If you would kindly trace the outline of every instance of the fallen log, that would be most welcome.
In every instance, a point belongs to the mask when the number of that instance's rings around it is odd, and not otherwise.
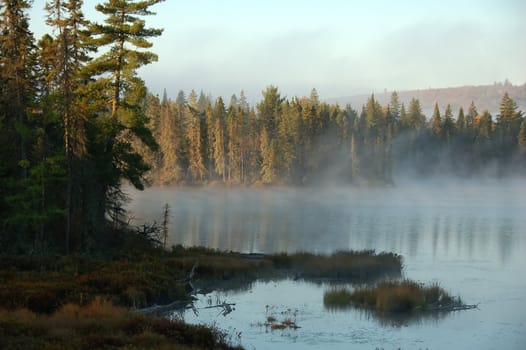
[[[448,312],[453,311],[457,311],[473,309],[478,309],[478,304],[446,304],[448,305],[429,306],[424,309],[427,311],[446,311]]]
[[[171,303],[163,305],[155,305],[145,308],[140,309],[136,309],[135,312],[145,315],[159,315],[171,311],[175,309],[193,309],[193,304],[191,300],[187,301],[175,301]]]
[[[219,304],[205,307],[203,309],[217,308],[221,308],[222,309],[219,313],[218,315],[222,315],[225,316],[235,310],[234,306],[237,304],[233,303],[228,303],[224,302]]]

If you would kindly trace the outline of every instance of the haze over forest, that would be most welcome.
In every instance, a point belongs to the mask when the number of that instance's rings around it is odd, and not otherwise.
[[[232,58],[222,82],[241,77],[244,81],[237,90],[211,96],[214,92],[206,82],[216,80],[217,76],[203,67],[219,68],[230,55],[225,37],[208,47],[213,63],[200,61],[198,77],[192,65],[206,40],[194,40],[192,48],[173,50],[171,36],[164,37],[163,25],[173,36],[173,22],[186,24],[185,30],[196,31],[190,15],[176,21],[166,16],[177,2],[155,0],[136,2],[109,2],[95,6],[78,0],[50,2],[45,10],[29,1],[2,1],[0,17],[0,140],[4,146],[0,151],[0,220],[11,234],[1,238],[6,246],[17,247],[60,242],[65,252],[82,249],[91,241],[104,246],[108,216],[117,221],[122,208],[122,184],[128,182],[141,190],[146,185],[308,185],[312,184],[391,185],[398,174],[411,173],[421,178],[443,174],[465,177],[483,176],[498,177],[522,175],[526,156],[526,124],[523,111],[524,87],[502,83],[486,89],[443,90],[420,94],[406,93],[368,96],[357,103],[336,103],[322,100],[317,90],[338,83],[342,91],[357,91],[347,87],[366,78],[341,74],[343,66],[357,73],[362,65],[351,57],[393,57],[376,51],[386,32],[374,31],[381,41],[359,42],[354,32],[345,26],[347,38],[354,38],[355,45],[345,46],[346,41],[334,31],[344,23],[359,25],[364,19],[340,23],[329,32],[317,27],[318,41],[302,20],[317,14],[314,8],[303,8],[300,20],[293,16],[295,8],[288,4],[277,18],[284,27],[260,38],[265,55],[259,55],[261,47],[242,44],[243,52],[258,56],[259,65],[246,66]],[[385,81],[395,70],[398,77],[420,76],[422,72],[436,76],[453,68],[439,56],[401,65],[394,59],[366,63],[372,73],[378,66]],[[510,2],[511,8],[486,4],[474,12],[488,16],[499,10],[504,27],[495,32],[512,33],[524,23],[515,15],[523,2]],[[407,36],[408,25],[396,22],[385,6],[378,16],[395,25],[399,44],[428,43],[421,37]],[[514,62],[522,56],[523,45],[517,45],[517,55],[504,55],[507,63],[491,76],[501,76],[503,71],[510,71],[511,82],[522,78],[523,66]],[[416,27],[428,29],[438,18],[426,6],[415,9],[406,5],[394,9],[416,20],[419,13],[429,21]],[[472,31],[458,31],[472,39],[488,29],[468,10]],[[172,79],[180,69],[191,71],[192,83],[206,91],[186,89],[184,79]],[[157,66],[158,52],[171,66],[162,65],[162,79],[154,79],[145,66]],[[430,7],[451,20],[452,29],[464,21],[450,15],[447,7],[435,5]],[[507,40],[490,40],[494,47],[511,47],[517,36],[506,36]],[[253,102],[240,90],[245,86],[264,93]],[[455,61],[457,65],[469,61],[484,50],[462,50],[469,55]],[[341,56],[321,61],[311,60],[307,52],[316,52],[319,59],[339,51]],[[303,89],[293,89],[299,83],[288,81],[303,72],[310,77],[300,82]],[[434,42],[452,33],[450,28],[442,27]],[[275,14],[273,5],[259,5],[267,16]],[[378,3],[373,8],[365,6],[359,10],[373,15]],[[255,34],[264,27],[249,26],[246,30]],[[424,68],[433,63],[445,64],[433,70]],[[184,91],[170,90],[180,81]],[[166,86],[170,93],[154,93]],[[393,51],[407,54],[402,45]],[[438,102],[429,113],[430,100]],[[218,2],[207,2],[210,11]],[[488,80],[487,70],[477,69]],[[219,19],[208,14],[211,24]],[[280,69],[266,71],[275,63]],[[154,4],[159,15],[149,10]],[[299,60],[298,53],[305,53],[304,60]],[[486,99],[477,97],[490,91]],[[438,82],[430,77],[429,85]]]
[[[467,110],[472,101],[481,110],[488,110],[491,114],[495,115],[499,113],[501,99],[504,93],[508,93],[511,98],[515,100],[519,109],[525,111],[526,109],[526,82],[521,85],[513,85],[507,79],[503,82],[496,82],[486,85],[470,85],[451,87],[422,88],[414,90],[397,90],[401,102],[408,104],[413,97],[420,100],[423,112],[427,115],[432,115],[435,102],[439,104],[440,108],[445,108],[449,103],[454,111],[462,107]],[[354,106],[360,106],[366,103],[372,92],[365,94],[327,98],[326,101],[330,103],[337,103],[343,106],[347,104]],[[383,104],[388,103],[391,96],[391,91],[374,91],[374,95],[377,101]]]

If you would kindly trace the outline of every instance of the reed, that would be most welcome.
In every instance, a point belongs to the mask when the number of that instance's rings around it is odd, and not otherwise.
[[[404,280],[402,281],[385,281],[372,286],[361,287],[351,291],[345,288],[332,289],[324,293],[324,303],[327,307],[334,308],[342,308],[351,306],[374,310],[379,312],[392,313],[405,313],[420,310],[425,311],[438,310],[442,310],[446,311],[461,308],[464,304],[460,298],[454,298],[437,284],[426,286],[410,280]]]

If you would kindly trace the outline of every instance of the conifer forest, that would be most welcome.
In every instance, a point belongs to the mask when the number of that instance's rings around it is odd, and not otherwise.
[[[243,92],[228,98],[214,98],[202,92],[180,92],[174,97],[153,95],[138,74],[138,69],[157,60],[150,39],[162,35],[163,29],[148,27],[146,17],[154,14],[150,8],[162,0],[134,1],[107,1],[95,7],[106,19],[98,24],[83,16],[81,0],[48,1],[46,7],[49,33],[39,38],[34,38],[29,25],[28,10],[33,2],[25,0],[3,0],[0,4],[0,237],[0,250],[25,253],[54,251],[65,253],[91,251],[112,243],[112,232],[122,219],[123,186],[128,183],[139,189],[149,185],[301,186],[331,184],[358,186],[395,186],[399,174],[421,178],[446,174],[464,178],[483,176],[499,177],[520,176],[526,168],[526,118],[508,94],[503,94],[498,114],[492,115],[473,104],[457,111],[448,106],[442,110],[436,105],[432,115],[424,115],[418,98],[404,106],[394,91],[388,105],[380,105],[372,94],[363,106],[342,106],[323,102],[314,88],[308,97],[284,97],[276,86],[264,87],[259,102],[250,104]]]

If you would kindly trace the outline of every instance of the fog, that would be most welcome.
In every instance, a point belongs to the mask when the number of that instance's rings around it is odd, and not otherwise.
[[[202,246],[225,251],[265,253],[306,251],[324,253],[350,249],[356,250],[369,249],[399,253],[403,256],[403,276],[423,283],[438,283],[454,295],[460,295],[466,303],[480,304],[478,310],[460,312],[416,324],[404,324],[400,329],[392,322],[377,322],[374,317],[351,311],[332,314],[322,308],[323,284],[309,285],[289,281],[253,284],[246,292],[218,294],[217,298],[237,303],[236,312],[220,321],[222,327],[243,332],[242,343],[259,348],[288,348],[292,345],[302,348],[308,345],[314,348],[347,348],[351,343],[353,348],[368,349],[380,346],[411,348],[416,344],[432,348],[518,348],[526,341],[523,331],[526,282],[521,278],[526,261],[526,181],[522,179],[468,178],[441,176],[417,180],[408,176],[396,176],[394,186],[344,186],[328,183],[316,186],[255,188],[153,187],[141,192],[127,188],[131,201],[126,207],[135,219],[132,223],[160,221],[164,203],[170,206],[169,245]],[[302,328],[294,332],[295,340],[278,334],[269,334],[251,326],[265,317],[265,305],[299,310],[297,321]],[[186,314],[184,320],[197,323],[218,321],[216,313],[210,316]],[[293,300],[276,299],[276,295],[290,295],[294,294]],[[359,343],[354,336],[360,331]]]
[[[526,208],[526,182],[522,179],[464,179],[441,177],[418,181],[398,176],[395,187],[359,187],[328,185],[310,187],[236,188],[150,188],[142,192],[127,189],[132,199],[127,208],[134,224],[160,222],[164,204],[170,205],[169,245],[204,246],[216,249],[263,253],[305,251],[329,253],[341,249],[369,249],[395,251],[413,258],[423,251],[448,255],[452,253],[468,256],[489,254],[496,260],[503,261],[519,247],[516,243],[524,244],[525,223],[521,215]],[[505,238],[498,236],[504,231],[508,232]]]

